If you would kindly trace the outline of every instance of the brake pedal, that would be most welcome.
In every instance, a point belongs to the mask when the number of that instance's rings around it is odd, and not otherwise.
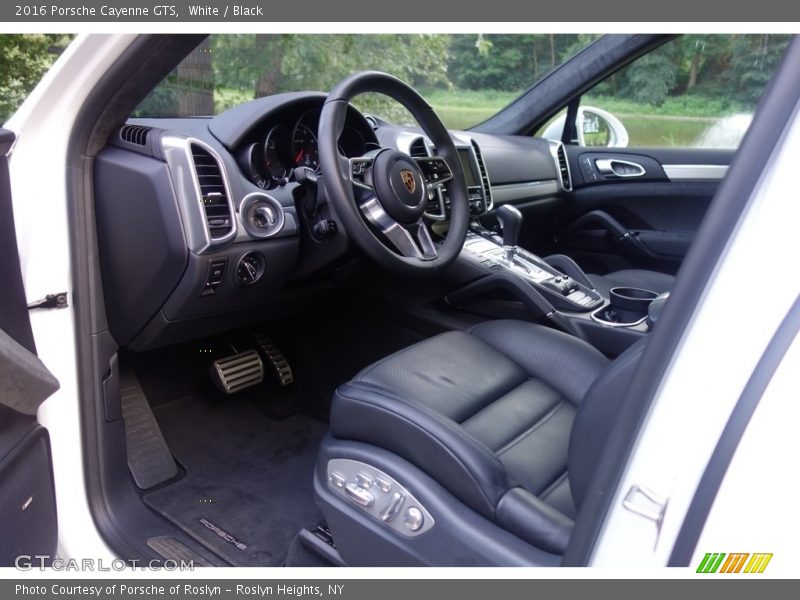
[[[293,375],[292,370],[286,358],[280,350],[269,337],[261,333],[256,333],[254,336],[261,354],[266,361],[276,379],[278,384],[282,387],[289,385],[293,382]]]
[[[261,383],[264,377],[264,367],[259,353],[254,350],[249,350],[212,362],[211,376],[217,386],[223,393],[232,394]]]

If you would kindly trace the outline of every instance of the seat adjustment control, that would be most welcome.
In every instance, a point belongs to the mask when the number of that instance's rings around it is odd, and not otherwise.
[[[405,537],[414,537],[423,534],[435,525],[435,520],[418,499],[403,485],[388,474],[369,464],[351,459],[336,458],[329,460],[326,466],[327,489],[336,496],[345,499],[351,508],[365,514],[362,518],[370,518],[399,535]]]
[[[365,489],[372,487],[373,480],[370,476],[364,473],[360,472],[356,476],[356,481],[359,486]]]
[[[404,525],[411,531],[418,531],[424,524],[424,516],[421,510],[416,507],[409,507],[404,516]]]
[[[389,502],[381,513],[380,517],[382,521],[387,522],[393,520],[397,515],[399,513],[405,499],[405,494],[402,492],[395,492]]]
[[[373,505],[375,500],[374,495],[362,487],[354,483],[349,483],[344,488],[349,498],[354,502],[364,507],[369,507]]]

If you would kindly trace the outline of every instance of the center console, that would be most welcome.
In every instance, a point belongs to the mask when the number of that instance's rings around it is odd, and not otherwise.
[[[557,328],[584,339],[608,355],[616,356],[651,330],[646,308],[656,295],[652,292],[630,288],[613,288],[609,299],[596,290],[587,275],[569,258],[558,255],[544,259],[519,247],[517,241],[523,217],[512,205],[501,205],[496,213],[503,230],[502,238],[488,230],[474,226],[468,232],[460,258],[481,274],[469,283],[445,296],[447,305],[463,308],[493,318],[526,318],[547,319]]]

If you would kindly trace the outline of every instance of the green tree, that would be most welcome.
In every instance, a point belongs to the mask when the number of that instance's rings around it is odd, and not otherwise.
[[[730,52],[730,68],[726,73],[725,82],[732,97],[754,107],[776,69],[791,38],[791,35],[767,34],[759,35],[737,35],[731,36]]]
[[[620,92],[622,96],[644,104],[658,106],[662,105],[675,86],[679,69],[676,58],[676,46],[667,44],[645,55],[630,65],[626,70]]]
[[[0,38],[0,122],[4,122],[18,108],[69,42],[72,36],[58,34],[54,35],[34,34],[2,34]]]

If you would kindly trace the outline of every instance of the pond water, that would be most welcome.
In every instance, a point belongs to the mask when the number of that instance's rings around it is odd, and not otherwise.
[[[742,113],[718,118],[687,117],[638,114],[615,114],[625,126],[629,134],[629,147],[685,147],[736,148],[750,123],[753,115]],[[463,129],[480,122],[497,111],[493,108],[470,108],[462,106],[435,106],[436,110],[448,126],[455,129]]]
[[[752,119],[752,114],[735,114],[720,118],[690,118],[637,115],[617,115],[626,127],[630,137],[629,147],[694,147],[717,148],[737,148]]]

